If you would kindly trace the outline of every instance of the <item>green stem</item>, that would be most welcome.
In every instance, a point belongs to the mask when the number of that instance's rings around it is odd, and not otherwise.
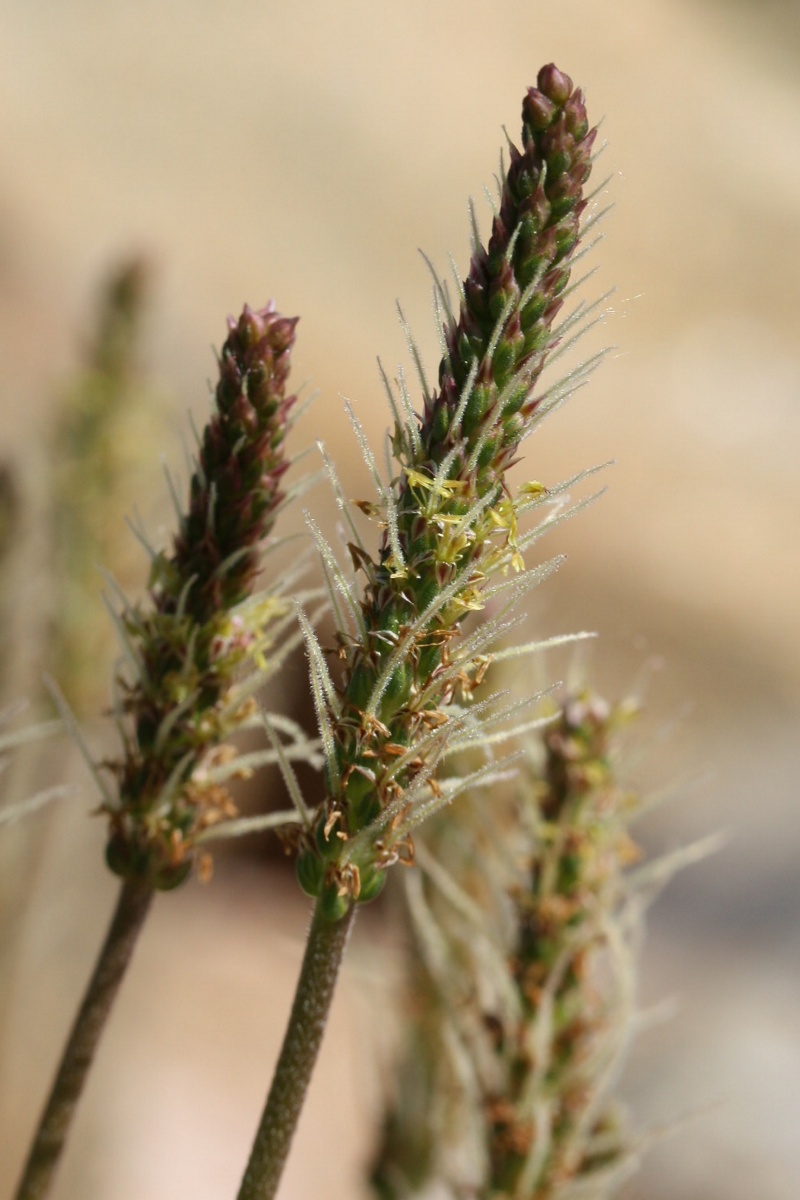
[[[272,1200],[276,1193],[323,1037],[332,998],[355,910],[353,905],[339,921],[332,922],[322,915],[318,901],[312,921],[289,1022],[266,1104],[237,1200]]]
[[[148,911],[154,893],[152,887],[139,881],[128,880],[123,883],[113,918],[67,1042],[51,1092],[36,1133],[15,1200],[41,1200],[48,1192],[64,1146],[72,1119],[85,1083],[100,1038]]]

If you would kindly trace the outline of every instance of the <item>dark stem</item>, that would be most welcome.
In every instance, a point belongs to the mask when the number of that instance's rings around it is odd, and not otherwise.
[[[318,902],[312,921],[289,1022],[266,1104],[237,1200],[272,1200],[276,1193],[323,1037],[332,998],[355,910],[355,905],[338,921],[332,922],[321,915]]]
[[[153,890],[149,884],[128,880],[123,883],[113,918],[70,1034],[14,1200],[41,1200],[48,1192],[64,1146],[72,1119],[93,1060],[96,1049],[152,900]]]

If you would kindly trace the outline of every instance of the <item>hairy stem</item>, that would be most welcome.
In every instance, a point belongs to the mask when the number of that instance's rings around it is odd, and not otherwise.
[[[354,905],[336,922],[324,917],[318,901],[312,921],[289,1022],[266,1104],[237,1200],[271,1200],[275,1196],[322,1040],[337,978],[355,911]]]
[[[70,1034],[14,1200],[39,1200],[47,1194],[60,1159],[70,1126],[101,1036],[118,990],[131,958],[154,893],[151,885],[135,880],[128,880],[123,883],[113,918]]]

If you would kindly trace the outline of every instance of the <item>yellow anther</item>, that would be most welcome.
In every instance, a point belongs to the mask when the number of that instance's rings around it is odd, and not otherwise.
[[[467,481],[445,479],[437,481],[408,466],[405,471],[406,478],[412,487],[419,487],[434,493],[442,498],[448,498],[453,494],[464,490],[467,485]]]

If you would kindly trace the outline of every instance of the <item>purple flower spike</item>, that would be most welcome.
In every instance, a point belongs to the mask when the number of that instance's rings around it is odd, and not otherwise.
[[[192,868],[197,833],[236,812],[226,788],[205,783],[198,767],[247,712],[232,705],[232,684],[244,665],[258,653],[259,628],[231,611],[249,596],[259,568],[259,545],[271,530],[284,494],[280,487],[287,465],[284,442],[295,397],[284,395],[297,320],[280,316],[272,303],[257,312],[246,305],[239,319],[228,318],[228,336],[220,352],[215,412],[205,427],[190,488],[189,509],[182,518],[171,555],[156,554],[151,571],[149,607],[132,606],[124,614],[124,626],[138,663],[134,681],[120,680],[124,755],[110,766],[118,781],[119,804],[106,806],[112,828],[106,857],[113,870],[126,877],[142,878],[163,889],[179,884]]]

